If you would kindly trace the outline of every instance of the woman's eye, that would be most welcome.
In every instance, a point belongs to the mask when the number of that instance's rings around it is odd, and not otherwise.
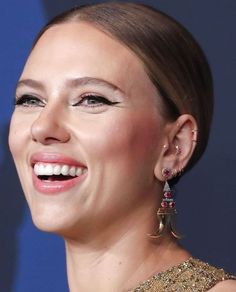
[[[106,105],[110,105],[108,106],[114,105],[120,103],[118,102],[113,102],[102,96],[94,95],[86,95],[82,97],[80,101],[73,105],[74,106],[78,106],[80,105],[90,107],[96,107]]]
[[[45,105],[45,103],[43,101],[36,97],[31,95],[24,95],[20,97],[15,101],[15,105],[17,106],[32,107],[44,107]]]

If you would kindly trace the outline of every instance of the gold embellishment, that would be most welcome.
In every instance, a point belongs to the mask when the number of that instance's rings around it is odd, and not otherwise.
[[[159,221],[159,228],[155,235],[153,234],[149,236],[153,238],[158,238],[163,235],[165,231],[169,231],[175,238],[180,239],[183,237],[177,232],[175,225],[175,215],[177,212],[175,208],[159,208],[157,212],[157,214]]]
[[[159,226],[155,234],[150,234],[150,237],[155,238],[159,238],[159,237],[164,235],[165,232],[170,232],[175,238],[180,239],[181,239],[181,235],[176,231],[175,224],[175,214],[177,213],[174,200],[172,196],[171,190],[167,180],[166,180],[163,191],[164,192],[161,204],[157,212],[158,222],[159,220]],[[173,171],[167,168],[163,168],[162,173],[163,177],[169,178],[170,176],[173,177]]]
[[[190,259],[180,264],[169,269],[154,276],[141,284],[129,292],[145,292],[143,291],[153,292],[204,292],[209,290],[219,282],[224,280],[231,279],[236,280],[235,276],[228,274],[222,269],[218,269],[206,263],[194,258],[190,258]]]

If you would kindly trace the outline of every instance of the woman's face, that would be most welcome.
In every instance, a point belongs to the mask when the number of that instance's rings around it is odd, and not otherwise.
[[[25,195],[32,213],[33,220],[40,229],[68,235],[78,234],[84,227],[88,230],[99,226],[112,224],[115,220],[129,216],[134,211],[147,205],[156,195],[159,185],[154,176],[154,169],[162,147],[165,128],[158,107],[158,94],[147,76],[140,61],[131,51],[114,39],[90,25],[83,23],[68,23],[55,26],[46,31],[40,39],[30,55],[20,78],[16,92],[17,104],[12,118],[9,139],[10,146]]]

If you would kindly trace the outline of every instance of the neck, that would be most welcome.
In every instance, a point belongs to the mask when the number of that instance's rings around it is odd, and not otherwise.
[[[111,226],[103,233],[99,232],[93,239],[88,241],[65,239],[66,247],[67,269],[70,292],[74,292],[79,291],[83,292],[98,291],[96,292],[127,291],[135,287],[139,283],[145,280],[154,274],[166,269],[187,259],[190,255],[181,249],[173,238],[168,236],[154,240],[147,235],[153,232],[152,227],[155,226],[154,221],[157,218],[148,218],[137,213],[133,218],[125,219],[124,222],[117,222],[116,225]]]

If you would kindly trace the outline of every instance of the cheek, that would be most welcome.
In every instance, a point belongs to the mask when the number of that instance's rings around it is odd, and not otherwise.
[[[156,160],[158,156],[158,145],[160,144],[161,134],[160,122],[155,117],[142,112],[138,112],[133,114],[114,115],[110,117],[106,117],[106,122],[99,121],[93,126],[94,134],[86,142],[86,147],[89,161],[91,168],[91,190],[98,190],[97,196],[91,196],[92,204],[99,210],[103,210],[102,213],[111,214],[117,206],[120,206],[120,212],[130,211],[135,204],[142,202],[146,197],[142,195],[149,193],[154,186],[155,182],[154,177],[154,171]]]
[[[28,145],[30,138],[30,125],[31,125],[30,121],[23,116],[18,113],[14,112],[11,119],[9,135],[9,147],[14,160],[17,171],[21,182],[24,189],[24,183],[26,176],[27,178],[26,174],[28,171],[28,166],[26,163]]]
[[[28,167],[26,163],[27,150],[27,144],[29,140],[30,134],[30,121],[26,121],[24,117],[15,112],[14,112],[11,119],[9,135],[9,147],[14,160],[15,164],[21,184],[25,194],[27,194],[28,184],[28,174],[27,176],[28,171]],[[25,196],[29,204],[29,196]]]
[[[15,159],[15,155],[20,152],[19,151],[21,146],[21,141],[23,140],[18,140],[18,135],[20,131],[20,128],[19,119],[18,119],[16,114],[14,113],[13,113],[10,124],[9,137],[9,146],[14,159]]]
[[[26,141],[29,136],[30,132],[30,126],[29,128],[30,123],[18,114],[19,113],[14,112],[11,119],[9,135],[9,146],[14,159],[14,160],[20,157],[23,153],[24,146],[26,146]]]
[[[107,163],[117,161],[116,167],[121,164],[125,167],[132,165],[134,166],[140,163],[145,164],[146,161],[150,165],[150,161],[156,159],[156,152],[158,144],[160,143],[161,133],[160,121],[155,117],[145,112],[138,112],[134,114],[113,115],[109,116],[90,124],[93,135],[87,127],[88,138],[86,136],[86,146],[89,151],[90,157],[95,157],[96,162]]]

